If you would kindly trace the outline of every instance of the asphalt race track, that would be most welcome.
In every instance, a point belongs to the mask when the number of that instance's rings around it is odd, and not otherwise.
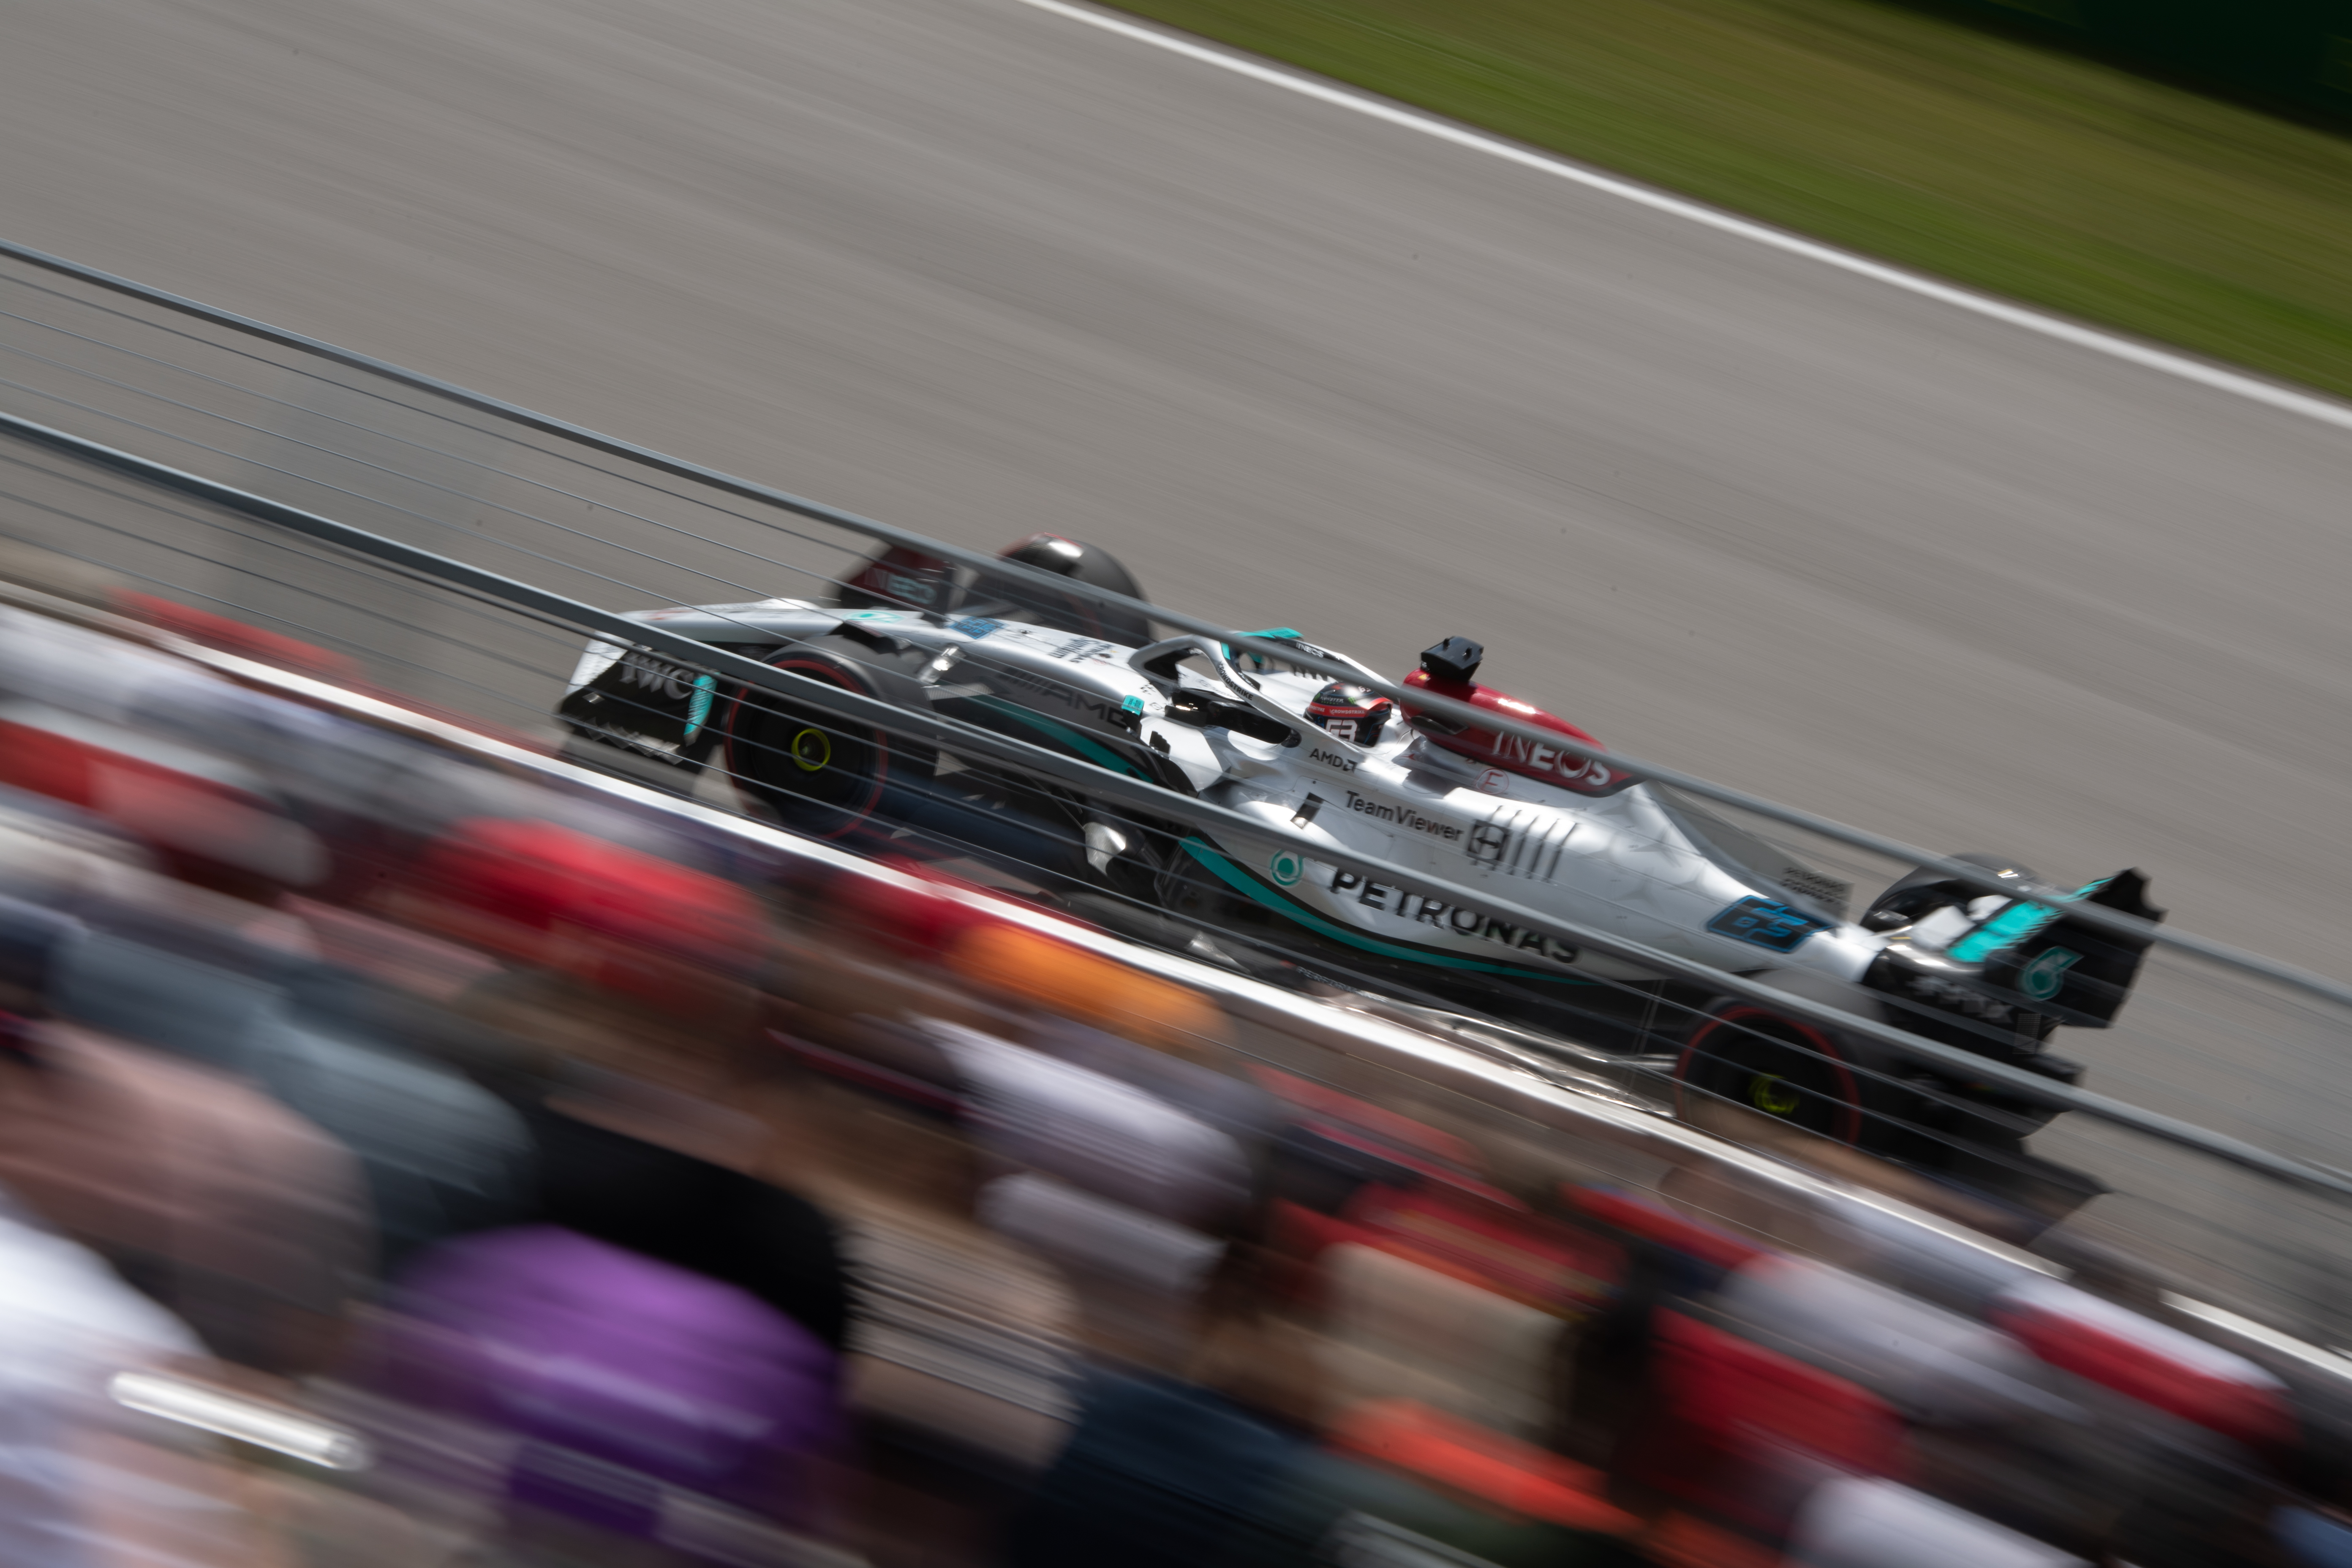
[[[1003,0],[23,0],[0,50],[0,234],[673,451],[978,547],[1047,527],[1108,544],[1160,599],[1244,626],[1289,624],[1391,669],[1448,633],[1487,643],[1486,678],[1644,754],[1934,847],[2008,851],[2062,879],[2140,864],[2179,925],[2328,972],[2349,972],[2352,623],[2343,613],[2352,433],[2084,350]],[[2351,1165],[2344,1032],[2317,1019],[2241,1039],[2223,1024],[2068,1042],[2110,1093]],[[2042,1150],[2171,1190],[2145,1212],[2101,1200],[2143,1234],[2166,1205],[2231,1229],[2258,1228],[2264,1195],[2192,1166],[2166,1178],[2095,1131],[2058,1130]],[[2325,1298],[2326,1264],[2272,1282]]]

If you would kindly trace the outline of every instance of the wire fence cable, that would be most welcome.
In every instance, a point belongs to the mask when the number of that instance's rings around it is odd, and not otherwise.
[[[1985,868],[1660,764],[1588,745],[1559,732],[1421,689],[1408,689],[1349,664],[1307,655],[1292,645],[1265,642],[1195,616],[937,540],[627,441],[355,352],[1,239],[1,255],[317,357],[604,454],[971,569],[1133,614],[1339,680],[1356,682],[1446,719],[1517,738],[1689,793],[1862,850],[1921,867],[1987,892],[2011,893]],[[2068,907],[2067,918],[2112,934],[2175,949],[2341,1005],[2352,1008],[2352,984],[2222,942],[2089,904]]]
[[[591,635],[647,648],[770,693],[1048,778],[1127,806],[1244,842],[1266,837],[1264,826],[1226,808],[1172,794],[1010,737],[865,697],[452,558],[14,416],[0,413],[0,434],[513,606],[535,617],[565,623]],[[2352,1176],[2105,1096],[2095,1094],[1613,934],[1463,889],[1400,865],[1336,847],[1318,847],[1318,857],[1357,875],[1449,900],[1474,898],[1497,916],[1562,942],[1591,948],[1672,977],[1764,1004],[1822,1026],[1869,1038],[1906,1057],[1993,1084],[2026,1101],[2099,1120],[2332,1198],[2352,1198]]]

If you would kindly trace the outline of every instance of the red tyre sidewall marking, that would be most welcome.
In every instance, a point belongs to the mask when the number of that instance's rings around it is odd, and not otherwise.
[[[1847,1145],[1858,1144],[1861,1129],[1861,1111],[1856,1083],[1843,1057],[1829,1038],[1809,1025],[1758,1006],[1738,1006],[1711,1016],[1688,1040],[1675,1069],[1676,1117],[1687,1121],[1684,1087],[1705,1042],[1716,1029],[1752,1020],[1766,1020],[1798,1032],[1806,1047],[1819,1053],[1832,1066],[1841,1089],[1841,1131],[1834,1136]]]
[[[874,731],[875,770],[868,795],[842,826],[825,833],[810,835],[823,841],[845,837],[865,825],[880,799],[887,779],[888,750],[887,737],[877,731]],[[770,661],[772,668],[817,679],[863,697],[875,695],[855,684],[839,668],[820,658],[795,658]],[[744,691],[740,688],[730,705],[724,732],[727,765],[731,776],[740,779],[753,776],[740,766],[737,752],[737,724],[743,704]]]

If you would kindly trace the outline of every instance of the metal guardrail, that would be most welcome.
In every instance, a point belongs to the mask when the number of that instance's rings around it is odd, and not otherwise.
[[[642,622],[615,623],[614,608],[772,597],[780,591],[821,597],[877,539],[1003,573],[1005,563],[673,459],[292,334],[36,256],[38,274],[0,279],[0,405],[58,434],[64,444],[0,443],[0,529],[87,559],[181,601],[205,604],[351,655],[379,686],[527,731],[540,730],[585,632],[654,647]],[[2328,1343],[2352,1340],[2352,1315],[2329,1258],[2352,1255],[2352,1212],[2340,1204],[2351,1147],[2321,1100],[2300,1092],[2246,1115],[2247,1059],[2344,1037],[2336,983],[2301,984],[2261,967],[2184,967],[2143,981],[2126,1024],[2101,1039],[2095,1095],[2032,1076],[2015,1096],[2084,1113],[2036,1137],[2119,1190],[2092,1229],[2171,1261],[2183,1274],[2286,1299]],[[1747,983],[1499,903],[1483,892],[1469,900],[1502,918],[1734,994]],[[462,566],[421,578],[263,516],[276,507]],[[956,733],[955,747],[1076,786],[1070,764],[998,736]],[[2167,1071],[2214,1041],[2228,1041],[2229,1094],[2200,1097]],[[1922,858],[1910,847],[1851,829],[1814,837],[1885,856],[1898,872]],[[1362,859],[1355,873],[1435,892],[1434,879]],[[2152,955],[2226,965],[2166,930]],[[1749,815],[1801,830],[1819,819],[1759,802]],[[1172,796],[1129,795],[1122,808],[1171,818]],[[1697,784],[1671,771],[1595,752],[1637,775]],[[1752,797],[1708,784],[1690,791],[1740,810]],[[1084,792],[1099,798],[1116,788],[1111,775],[1086,769]],[[1150,605],[1154,618],[1217,634],[1213,625]],[[1916,1058],[1927,1043],[1892,1029],[1889,1046]],[[904,731],[916,718],[896,709],[868,717]],[[174,490],[153,482],[156,465],[186,476]],[[691,662],[710,668],[718,651],[694,643]],[[110,469],[94,462],[90,446],[122,455]],[[1834,864],[1857,881],[1890,871]],[[1966,1057],[1971,1077],[1997,1064]],[[1480,710],[1480,728],[1512,727]]]
[[[0,412],[0,433],[305,536],[570,624],[580,630],[638,646],[794,700],[1049,777],[1145,812],[1244,839],[1263,837],[1265,829],[1239,813],[1105,772],[1039,747],[937,715],[909,711],[396,541]],[[1998,1084],[2021,1099],[2105,1121],[2334,1198],[2352,1198],[2351,1177],[2037,1075],[1605,931],[1455,886],[1406,867],[1333,845],[1318,847],[1317,857],[1346,870],[1448,903],[1471,902],[1522,927],[1837,1029],[1873,1039],[1905,1057],[1954,1070],[1967,1079]]]
[[[1667,766],[1590,745],[1549,730],[1423,689],[1410,689],[1354,667],[1310,656],[1178,611],[1013,563],[626,441],[352,351],[0,239],[0,254],[317,357],[587,448],[890,544],[904,546],[964,567],[1006,575],[1225,642],[1339,680],[1356,682],[1433,713],[1604,764],[1851,847],[1937,872],[1989,893],[2010,893],[1985,868]],[[2070,906],[2068,917],[2084,925],[2179,950],[2342,1005],[2352,1006],[2352,984],[2219,942],[2093,906]]]

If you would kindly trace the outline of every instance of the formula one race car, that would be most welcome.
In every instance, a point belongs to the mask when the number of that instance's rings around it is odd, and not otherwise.
[[[1437,718],[1347,681],[1244,655],[1206,636],[1157,639],[1139,617],[1005,576],[959,581],[944,563],[895,547],[871,560],[831,605],[789,600],[638,613],[635,618],[898,707],[961,721],[1239,814],[1252,829],[1215,836],[1089,799],[1083,790],[926,744],[605,641],[590,645],[558,710],[580,745],[622,747],[691,772],[716,754],[750,803],[801,833],[903,852],[929,847],[1014,868],[1108,925],[1178,945],[1209,932],[1218,951],[1487,1014],[1632,1053],[1670,1057],[1679,1091],[1742,1106],[1842,1140],[1948,1168],[1951,1147],[2014,1146],[2049,1113],[1919,1067],[1868,1037],[1845,1037],[1754,1000],[1706,995],[1593,945],[1574,944],[1487,911],[1486,899],[1738,973],[2068,1083],[2078,1070],[2042,1048],[2056,1024],[2105,1027],[2128,990],[2145,948],[2064,917],[2074,900],[2156,920],[2137,871],[2063,889],[1994,859],[1967,856],[2015,891],[1999,896],[1927,871],[1902,879],[1850,919],[1849,889],[1676,790],[1526,739]],[[1478,683],[1479,645],[1454,637],[1433,647],[1403,683],[1594,746],[1575,726]],[[1005,555],[1138,598],[1129,574],[1099,550],[1043,534]],[[1340,868],[1318,852],[1336,847],[1395,863],[1458,889],[1443,901]],[[1373,676],[1286,628],[1251,634]]]

